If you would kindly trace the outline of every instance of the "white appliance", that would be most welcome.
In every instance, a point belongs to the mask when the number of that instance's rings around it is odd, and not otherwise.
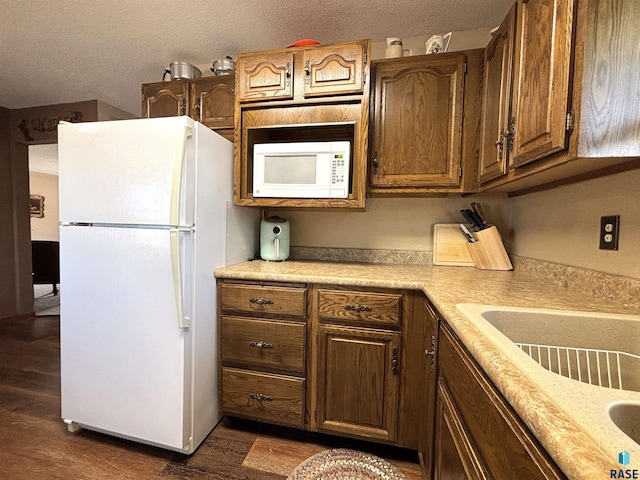
[[[255,144],[253,148],[253,197],[314,198],[347,198],[349,193],[349,175],[350,143],[346,141],[330,141],[326,142],[304,142]]]
[[[253,258],[257,242],[258,212],[232,205],[232,178],[233,144],[187,116],[59,125],[59,183],[61,299],[61,415],[71,432],[82,427],[185,453],[191,454],[219,421],[215,268]]]

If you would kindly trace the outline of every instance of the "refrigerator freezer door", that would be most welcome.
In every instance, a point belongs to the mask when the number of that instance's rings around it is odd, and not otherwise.
[[[185,204],[192,204],[194,169],[187,164],[188,152],[193,150],[188,141],[193,131],[194,121],[187,117],[168,117],[164,118],[66,124],[59,125],[59,201],[61,222],[146,225],[193,225],[192,213],[186,211]]]
[[[188,450],[191,439],[191,329],[179,329],[171,259],[170,230],[157,229],[63,226],[60,233],[61,279],[65,294],[61,298],[61,379],[62,417],[86,427],[178,450]],[[186,296],[191,295],[190,273],[183,270]],[[188,234],[181,238],[186,244],[182,254],[188,260],[191,255]],[[187,313],[191,306],[187,301]]]

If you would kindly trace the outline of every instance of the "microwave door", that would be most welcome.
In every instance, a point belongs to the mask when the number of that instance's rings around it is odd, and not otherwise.
[[[265,154],[258,156],[254,164],[254,197],[292,197],[311,198],[318,197],[322,192],[322,178],[328,178],[330,174],[330,166],[325,162],[319,161],[319,154],[307,153],[289,153],[285,154]]]

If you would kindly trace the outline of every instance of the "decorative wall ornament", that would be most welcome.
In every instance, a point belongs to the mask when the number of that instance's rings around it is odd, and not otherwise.
[[[30,217],[43,218],[44,216],[44,196],[36,195],[30,195]]]

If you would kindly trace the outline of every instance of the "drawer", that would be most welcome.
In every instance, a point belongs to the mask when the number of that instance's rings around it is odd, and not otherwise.
[[[306,324],[298,322],[275,321],[258,319],[223,316],[221,320],[221,360],[223,365],[283,373],[304,375],[305,363]]]
[[[265,315],[287,316],[304,318],[306,314],[306,288],[301,288],[278,286],[246,285],[221,283],[221,308],[223,312],[234,312]]]
[[[303,378],[255,372],[232,368],[222,368],[221,383],[221,408],[223,414],[236,415],[253,419],[300,428],[304,428],[304,404],[305,382]]]
[[[318,292],[318,318],[348,322],[399,325],[401,317],[402,294],[388,293],[362,292],[331,290],[320,290]]]

